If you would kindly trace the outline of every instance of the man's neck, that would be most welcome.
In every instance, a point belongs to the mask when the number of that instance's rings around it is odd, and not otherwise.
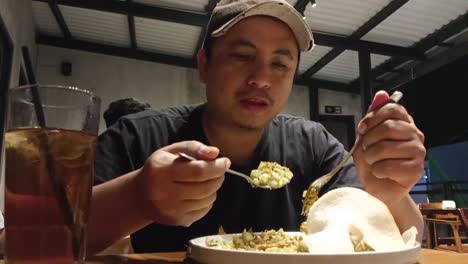
[[[234,163],[240,165],[246,165],[251,161],[253,154],[262,137],[264,129],[253,130],[233,126],[229,126],[222,122],[217,122],[215,117],[210,116],[205,110],[202,120],[204,132],[211,146],[217,146],[220,150],[220,155],[227,157]]]

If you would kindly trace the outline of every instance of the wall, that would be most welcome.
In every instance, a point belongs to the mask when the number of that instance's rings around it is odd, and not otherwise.
[[[354,115],[355,127],[362,117],[361,104],[361,99],[360,95],[354,94],[323,89],[319,89],[319,114],[325,114],[325,105],[342,106],[342,115]]]
[[[310,91],[309,87],[305,86],[294,85],[290,96],[282,112],[283,113],[292,115],[297,116],[301,116],[307,119],[310,119],[310,106],[309,91]]]
[[[160,108],[179,105],[200,103],[205,101],[205,93],[204,86],[198,79],[198,74],[197,70],[143,61],[92,53],[42,45],[38,45],[38,54],[37,77],[38,82],[44,84],[53,84],[77,86],[92,91],[102,99],[101,112],[105,110],[110,102],[121,98],[132,97],[145,101],[151,104],[153,108]],[[295,86],[283,113],[309,118],[309,99],[307,87]],[[62,61],[72,62],[72,76],[63,76],[60,72],[60,66]],[[102,119],[100,125],[101,131],[106,127]]]
[[[189,103],[187,87],[188,87],[189,76],[195,70],[155,63],[80,51],[38,45],[38,55],[37,78],[39,83],[77,86],[83,89],[90,90],[102,99],[101,109],[102,113],[112,101],[123,98],[132,97],[148,102],[155,108],[160,108]],[[62,61],[72,62],[72,76],[63,76],[60,71],[60,66]],[[101,131],[106,127],[101,117]],[[196,103],[202,101],[197,98],[189,102]]]
[[[35,39],[32,17],[32,4],[30,0],[0,0],[0,15],[7,29],[14,46],[13,59],[10,82],[10,87],[18,86],[20,68],[22,63],[21,47],[25,45],[29,47],[31,58],[35,64],[36,47],[34,37]],[[0,181],[0,210],[3,211],[4,201],[4,179],[3,175],[5,169],[1,166],[0,171],[1,180]],[[4,162],[0,162],[3,166]],[[2,158],[5,155],[1,155]]]

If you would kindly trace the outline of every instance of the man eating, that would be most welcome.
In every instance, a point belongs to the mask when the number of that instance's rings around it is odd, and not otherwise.
[[[340,143],[318,123],[306,119],[279,114],[290,95],[302,52],[309,51],[313,46],[312,32],[301,15],[284,0],[221,0],[214,10],[203,46],[197,55],[200,80],[206,84],[206,104],[145,111],[122,118],[99,137],[96,162],[96,173],[89,227],[89,245],[91,253],[98,251],[130,233],[135,252],[182,251],[191,238],[217,233],[220,226],[228,233],[240,232],[245,228],[261,231],[268,229],[298,230],[301,222],[302,194],[312,181],[333,169],[347,153]],[[422,233],[422,216],[408,193],[422,174],[425,154],[423,135],[416,127],[411,117],[401,105],[389,102],[389,95],[383,91],[376,93],[368,114],[359,122],[358,131],[363,140],[352,158],[321,192],[349,185],[359,187],[386,203],[401,232],[414,225]],[[262,161],[274,161],[290,169],[294,176],[289,184],[277,190],[254,189],[242,179],[225,172],[230,168],[249,174]],[[179,151],[197,157],[198,161],[188,161],[178,156]]]

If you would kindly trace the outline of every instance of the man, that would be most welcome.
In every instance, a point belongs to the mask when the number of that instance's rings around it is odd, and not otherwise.
[[[199,106],[173,108],[160,111],[147,111],[122,118],[99,138],[96,167],[96,185],[93,190],[89,243],[92,250],[97,250],[132,232],[132,242],[136,252],[147,252],[184,250],[188,240],[194,237],[215,234],[220,226],[230,233],[251,227],[257,231],[272,228],[276,229],[297,230],[304,219],[301,214],[301,194],[314,179],[330,171],[346,154],[343,146],[318,123],[294,117],[278,115],[290,94],[301,51],[309,50],[313,45],[311,32],[299,13],[285,1],[259,0],[222,0],[217,6],[212,17],[205,42],[197,57],[199,66],[200,79],[206,84],[207,103]],[[358,125],[362,143],[354,155],[355,168],[351,160],[323,191],[343,186],[360,186],[386,203],[394,216],[401,231],[415,225],[421,232],[422,221],[419,211],[407,193],[417,181],[422,172],[425,153],[422,134],[416,127],[412,119],[402,106],[388,102],[389,95],[380,91],[375,97],[369,112]],[[291,169],[294,174],[292,181],[282,189],[268,190],[251,188],[243,179],[224,173],[230,167],[248,174],[261,161],[275,161]],[[197,157],[199,161],[188,161],[178,156],[179,151]]]

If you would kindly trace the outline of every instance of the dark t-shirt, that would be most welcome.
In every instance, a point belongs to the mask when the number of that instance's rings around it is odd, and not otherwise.
[[[230,165],[233,169],[249,174],[251,170],[257,168],[261,161],[274,161],[289,168],[295,174],[290,183],[283,188],[272,190],[253,188],[240,177],[226,174],[224,182],[217,193],[217,199],[209,213],[189,227],[184,227],[152,224],[132,234],[132,244],[136,252],[148,252],[181,251],[190,239],[201,236],[216,234],[221,225],[227,233],[241,232],[245,228],[251,228],[255,231],[283,228],[287,231],[297,231],[304,217],[300,215],[302,206],[302,193],[314,179],[328,172],[342,159],[346,152],[341,144],[318,123],[301,118],[283,115],[278,115],[266,128],[261,140],[255,151],[255,157],[248,166]],[[196,106],[172,108],[158,111],[148,110],[122,118],[99,137],[97,151],[95,184],[102,183],[142,167],[147,157],[159,148],[179,141],[194,140],[210,145],[203,131],[201,119],[205,105]],[[322,192],[342,186],[362,186],[357,179],[354,164],[350,160],[325,188]]]

